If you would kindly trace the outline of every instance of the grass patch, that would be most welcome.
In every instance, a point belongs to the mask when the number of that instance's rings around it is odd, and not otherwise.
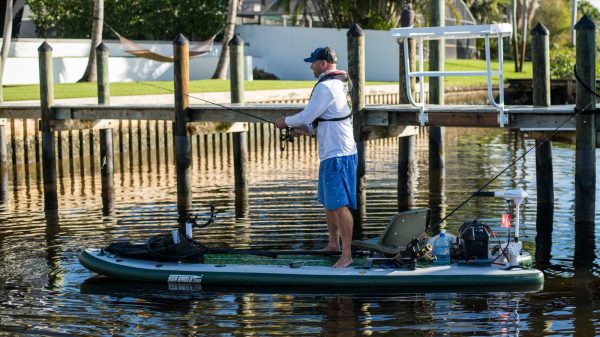
[[[110,91],[112,96],[152,95],[161,94],[171,94],[174,89],[173,82],[169,81],[156,81],[154,82],[121,82],[111,83]],[[55,99],[72,98],[96,97],[97,93],[96,83],[66,83],[62,84],[55,84]],[[312,88],[314,81],[291,81],[269,80],[258,80],[245,83],[245,90],[249,91],[258,90],[268,90]],[[4,101],[39,100],[39,85],[10,85],[4,87]],[[196,80],[190,82],[190,93],[217,92],[224,92],[229,91],[229,80]],[[485,60],[446,60],[446,70],[485,70]],[[445,83],[447,87],[462,86],[482,86],[486,84],[485,77],[445,77]],[[525,62],[523,73],[515,73],[512,60],[504,63],[505,79],[532,78],[532,68],[530,62]],[[367,82],[367,85],[394,84],[398,82]],[[497,70],[497,63],[493,63],[492,68]],[[495,78],[495,83],[499,82]]]
[[[174,89],[174,85],[172,81],[155,81],[153,82],[121,82],[111,83],[110,88],[111,96],[153,95],[160,94],[172,94]],[[59,99],[64,98],[73,98],[96,97],[97,93],[97,86],[95,82],[92,83],[71,83],[55,84],[55,98]],[[245,82],[245,90],[270,90],[304,88],[310,88],[315,83],[312,81],[282,81],[269,80],[265,81],[255,81]],[[16,86],[4,86],[5,101],[32,100],[39,100],[39,85],[20,85]],[[229,91],[230,87],[229,80],[197,80],[195,81],[190,81],[190,92],[193,93]]]
[[[485,60],[447,60],[445,64],[445,69],[448,71],[455,71],[459,70],[470,71],[484,71],[486,68],[486,64]],[[510,79],[531,79],[533,76],[531,62],[525,62],[523,66],[523,72],[519,73],[514,71],[514,61],[510,60],[504,62],[504,76],[505,80]],[[445,78],[445,85],[449,87],[470,86],[482,86],[487,84],[486,76],[478,77],[457,77],[453,76]],[[498,62],[492,62],[491,66],[493,70],[498,70]],[[498,83],[498,77],[496,76],[493,81],[494,85]]]
[[[155,95],[160,94],[173,94],[174,86],[173,81],[156,81],[152,82],[121,82],[111,83],[110,88],[111,96]],[[97,86],[94,81],[93,83],[71,83],[55,84],[55,99],[70,98],[97,97]],[[262,90],[296,89],[303,88],[312,88],[314,81],[291,81],[269,80],[259,80],[255,81],[245,81],[245,91]],[[5,101],[39,100],[39,85],[14,85],[4,86],[4,93]],[[229,80],[196,80],[190,82],[190,93],[219,92],[226,92],[230,90],[230,84]],[[391,84],[388,82],[368,82],[367,85],[386,84]]]

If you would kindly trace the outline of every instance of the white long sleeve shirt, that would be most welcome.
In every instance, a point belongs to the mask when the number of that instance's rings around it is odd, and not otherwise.
[[[315,119],[319,118],[328,119],[344,117],[351,113],[347,100],[345,85],[341,80],[336,79],[332,79],[318,83],[315,88],[306,108],[297,114],[292,116],[286,117],[285,121],[288,126],[295,127],[301,127],[310,126]],[[330,158],[351,155],[357,153],[357,149],[354,137],[351,117],[340,121],[320,121],[316,129],[316,133],[318,145],[318,154],[320,161]]]

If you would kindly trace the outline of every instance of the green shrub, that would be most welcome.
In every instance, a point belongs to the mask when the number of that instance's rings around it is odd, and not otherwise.
[[[558,47],[554,46],[550,51],[550,70],[552,79],[574,79],[574,67],[576,63],[576,55],[574,47],[563,47],[565,46]],[[600,77],[600,62],[596,59],[596,77]]]
[[[574,77],[575,56],[575,52],[574,48],[570,47],[555,47],[550,50],[550,71],[552,79],[573,79]]]

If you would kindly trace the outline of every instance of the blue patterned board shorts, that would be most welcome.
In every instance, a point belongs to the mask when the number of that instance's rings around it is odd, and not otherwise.
[[[324,205],[326,211],[334,210],[347,205],[349,208],[356,209],[356,182],[357,160],[357,154],[331,158],[321,161],[319,168],[318,191],[318,199],[320,203]]]

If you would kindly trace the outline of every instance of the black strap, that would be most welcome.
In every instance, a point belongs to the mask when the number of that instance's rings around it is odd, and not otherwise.
[[[337,79],[334,77],[340,74],[333,73],[329,73],[331,74],[327,74],[321,77],[314,86],[311,92],[310,97],[311,99],[317,85],[322,82],[329,80]]]
[[[352,117],[352,111],[351,113],[345,116],[336,118],[327,119],[318,117],[313,121],[312,125],[313,129],[317,127],[319,122],[326,122],[341,121]],[[338,73],[333,73],[327,74],[321,77],[317,82],[313,88],[310,96],[312,99],[312,96],[317,85],[322,82],[336,79],[336,76],[341,75]]]
[[[318,122],[322,122],[339,121],[344,120],[352,117],[352,113],[349,113],[349,114],[343,117],[334,118],[328,119],[320,118],[320,117],[314,120],[313,125],[316,121],[318,125]]]
[[[600,98],[600,95],[593,90],[579,77],[576,68],[576,64],[574,67],[574,74],[576,79],[589,93],[594,95],[599,98]]]
[[[576,68],[576,64],[574,67],[574,74],[576,79],[584,88],[589,93],[594,95],[595,97],[600,98],[600,95],[593,90],[579,77]],[[588,115],[593,114],[600,113],[600,109],[597,108],[589,110],[581,110],[576,107],[574,109],[574,113],[577,115]]]

